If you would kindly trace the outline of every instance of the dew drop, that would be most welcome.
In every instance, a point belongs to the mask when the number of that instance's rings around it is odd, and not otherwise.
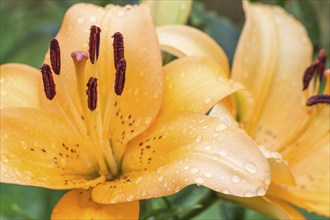
[[[258,196],[262,196],[266,194],[266,192],[265,188],[261,186],[262,187],[257,188],[256,192]]]
[[[80,24],[83,24],[85,21],[85,19],[81,17],[79,18],[77,18],[77,22]]]
[[[205,177],[209,178],[213,177],[213,173],[209,171],[206,171],[204,174]]]
[[[227,155],[227,151],[223,149],[220,149],[218,153],[218,154],[222,156],[226,156]]]
[[[202,127],[204,130],[205,130],[209,127],[206,125]]]
[[[1,160],[5,163],[7,163],[9,161],[8,156],[6,153],[2,153],[1,156]]]
[[[244,197],[253,197],[254,195],[251,191],[247,191],[244,193]]]
[[[147,117],[145,120],[145,124],[150,124],[152,120],[152,117]]]
[[[125,12],[122,10],[120,10],[117,12],[117,16],[121,17],[125,15]]]
[[[202,136],[200,135],[198,135],[195,140],[196,144],[197,143],[201,142],[202,138]]]
[[[266,178],[264,182],[267,186],[270,185],[271,181],[270,178]]]
[[[60,167],[64,168],[67,164],[67,160],[65,158],[61,158],[60,163],[59,162]]]
[[[131,196],[130,194],[127,198],[127,201],[133,201],[134,197],[135,196],[131,194]]]
[[[23,150],[26,150],[28,147],[26,143],[27,142],[21,141],[20,140],[20,145],[21,145]]]
[[[222,190],[222,193],[227,194],[228,194],[230,193],[229,189],[226,188]]]
[[[163,176],[160,176],[158,179],[159,182],[162,182],[163,180]]]
[[[180,191],[180,187],[178,186],[176,186],[175,191],[176,193]]]
[[[257,170],[256,165],[254,163],[250,162],[245,162],[244,165],[243,165],[246,170],[253,174],[255,174]]]
[[[161,173],[164,169],[163,167],[159,167],[157,170],[157,173]]]
[[[208,145],[203,148],[206,150],[212,150],[212,146]]]
[[[192,168],[190,172],[193,174],[195,174],[199,172],[199,169],[197,168]]]
[[[201,177],[197,177],[195,180],[196,183],[198,184],[202,184],[206,181]]]
[[[232,178],[232,180],[234,183],[238,183],[240,181],[240,177],[236,175],[235,174]]]
[[[92,16],[89,18],[90,22],[94,22],[98,19],[94,16]]]
[[[143,179],[142,175],[141,177],[138,177],[136,181],[137,184],[141,182]]]
[[[213,99],[209,97],[207,98],[206,98],[204,102],[207,104],[211,102],[212,100]]]
[[[224,124],[220,124],[214,129],[219,132],[219,131],[223,131],[223,130],[227,129],[227,126]]]
[[[187,170],[191,167],[189,165],[185,165],[184,168],[184,170]]]

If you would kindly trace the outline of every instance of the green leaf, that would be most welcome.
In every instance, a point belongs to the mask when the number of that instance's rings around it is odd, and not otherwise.
[[[55,191],[42,188],[23,186],[18,185],[6,184],[1,183],[0,188],[1,196],[0,205],[1,219],[8,219],[12,218],[19,219],[49,219],[53,208],[59,199],[66,191]]]
[[[191,25],[199,28],[204,31],[208,34],[223,48],[227,55],[231,64],[232,61],[239,37],[240,29],[236,26],[228,19],[224,17],[219,16],[214,12],[206,11],[203,2],[194,2],[193,4],[192,13],[190,21]]]

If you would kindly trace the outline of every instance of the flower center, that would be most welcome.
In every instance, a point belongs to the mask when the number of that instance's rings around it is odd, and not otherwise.
[[[61,55],[59,42],[54,38],[50,44],[50,55],[51,69],[48,64],[44,64],[41,68],[42,78],[44,86],[44,91],[47,98],[52,101],[56,94],[56,88],[53,76],[52,71],[55,73],[61,89],[63,89],[63,96],[68,107],[65,112],[57,99],[54,100],[57,105],[65,117],[82,136],[90,138],[90,146],[95,154],[98,164],[99,173],[109,179],[115,178],[119,174],[120,169],[114,155],[108,133],[110,117],[109,113],[111,105],[108,97],[105,104],[104,114],[102,116],[100,105],[97,103],[101,101],[98,91],[98,76],[97,63],[99,55],[100,39],[101,29],[93,24],[90,29],[89,46],[88,53],[84,51],[74,51],[71,55],[75,67],[77,88],[79,96],[78,103],[73,101],[73,97],[68,90],[68,86],[65,83],[65,78],[61,74]],[[114,67],[115,71],[114,91],[117,96],[121,96],[124,89],[126,68],[126,60],[124,56],[124,39],[121,33],[117,32],[113,34]],[[85,64],[89,58],[94,69],[86,85]]]
[[[326,52],[323,48],[319,53],[317,58],[306,70],[303,77],[303,88],[304,92],[306,89],[306,96],[309,97],[306,104],[307,106],[311,106],[319,104],[330,104],[330,96],[329,94],[325,94],[323,93],[330,89],[328,88],[330,83],[329,81],[330,79],[330,69],[325,69],[327,56]],[[309,85],[313,78],[314,80],[314,84],[311,88]],[[316,95],[314,94],[317,93]]]

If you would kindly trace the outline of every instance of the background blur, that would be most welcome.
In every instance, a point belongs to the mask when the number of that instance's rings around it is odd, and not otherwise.
[[[63,0],[31,0],[27,1],[21,0],[0,0],[0,64],[12,62],[24,63],[39,68],[42,63],[50,41],[58,31],[65,12],[69,7],[79,1]],[[203,1],[194,1],[191,15],[189,19],[189,24],[199,28],[211,35],[225,50],[231,61],[234,53],[244,19],[241,1],[237,0],[205,0]],[[48,219],[53,207],[64,192],[31,187],[26,187],[1,183],[0,219]],[[330,0],[260,0],[269,4],[278,4],[294,15],[305,25],[312,40],[316,51],[324,47],[329,53],[330,29],[329,23],[330,5]],[[175,219],[175,213],[198,209],[198,200],[209,191],[202,187],[191,186],[176,195],[165,198],[154,199],[142,202],[142,213],[141,218],[170,218]],[[196,217],[200,219],[211,219],[215,218],[222,219],[270,219],[260,214],[225,201],[219,200]],[[105,5],[109,3],[123,4],[128,3],[136,3],[138,0],[120,0],[116,1],[106,0],[93,1],[89,1],[99,5]],[[329,219],[314,215],[302,210],[308,219]]]

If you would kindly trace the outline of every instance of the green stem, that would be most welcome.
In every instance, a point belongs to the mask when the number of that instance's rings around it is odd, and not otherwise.
[[[186,214],[181,217],[179,218],[183,220],[187,219],[190,219],[198,215],[214,204],[217,200],[218,198],[216,192],[209,190],[208,193],[196,204],[199,204],[203,207],[196,209],[195,209],[190,212]]]

